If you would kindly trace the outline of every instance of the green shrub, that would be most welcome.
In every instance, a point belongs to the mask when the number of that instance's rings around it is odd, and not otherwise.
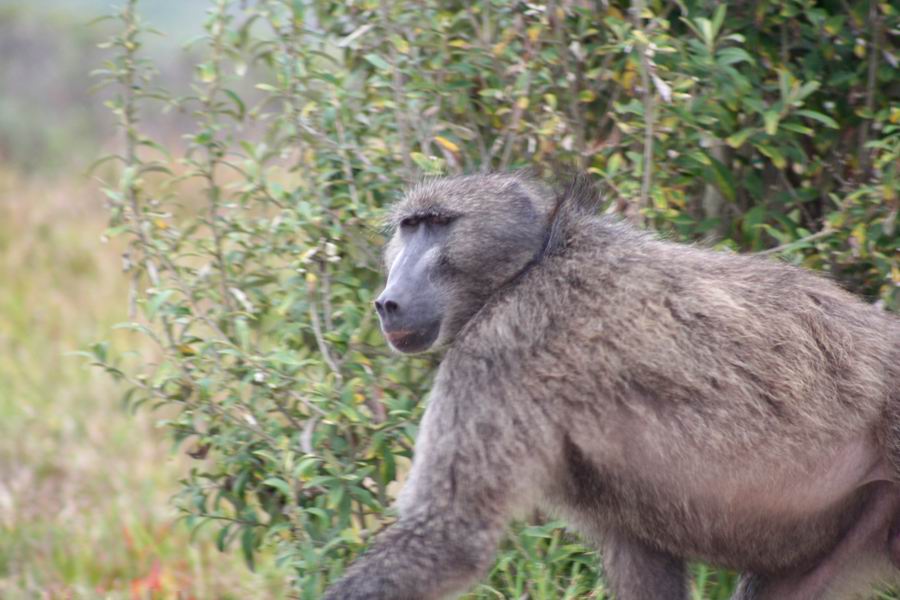
[[[614,2],[605,10],[586,2],[518,3],[484,0],[474,3],[268,0],[212,3],[193,87],[180,97],[153,88],[153,68],[141,55],[142,26],[131,0],[118,17],[122,32],[108,43],[114,54],[100,75],[117,90],[111,106],[125,136],[118,178],[106,188],[112,219],[110,233],[127,236],[134,321],[123,324],[155,340],[158,352],[125,369],[98,344],[95,361],[129,383],[128,402],[161,407],[174,442],[197,459],[177,498],[191,527],[214,527],[221,547],[239,546],[250,566],[260,547],[272,547],[294,574],[299,595],[313,598],[390,519],[389,506],[410,460],[419,412],[434,363],[433,358],[402,359],[387,352],[370,306],[379,277],[382,208],[418,175],[542,165],[576,165],[593,173],[609,197],[609,210],[674,236],[746,251],[771,251],[790,261],[827,271],[851,289],[894,309],[900,305],[900,239],[897,223],[900,114],[895,48],[898,13],[889,3],[750,2],[728,7],[710,2]],[[473,597],[604,597],[593,556],[553,523],[521,527],[505,546],[493,571]],[[140,129],[139,115],[165,106],[191,112],[196,121],[182,148],[164,148]],[[700,567],[695,578],[695,597],[725,598],[733,578]]]

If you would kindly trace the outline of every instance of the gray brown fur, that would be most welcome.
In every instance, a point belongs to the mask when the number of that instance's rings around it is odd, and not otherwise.
[[[454,218],[434,239],[441,240],[431,280],[440,290],[441,331],[434,345],[446,348],[419,432],[413,468],[398,502],[400,518],[325,596],[331,599],[431,599],[462,592],[486,572],[507,522],[538,507],[561,517],[602,549],[607,575],[620,600],[686,598],[684,560],[700,560],[746,572],[736,596],[740,600],[846,598],[865,593],[875,581],[896,581],[896,517],[900,512],[900,320],[865,303],[821,276],[765,258],[725,253],[662,240],[609,217],[596,216],[597,193],[582,176],[558,192],[526,175],[496,175],[430,180],[413,188],[393,210],[396,224],[411,215],[440,214]],[[385,252],[389,268],[404,244],[399,230]]]

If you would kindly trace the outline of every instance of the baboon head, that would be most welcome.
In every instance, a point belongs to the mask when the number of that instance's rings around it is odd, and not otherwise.
[[[495,292],[538,258],[545,245],[549,214],[552,210],[553,193],[541,183],[523,174],[495,174],[428,180],[411,188],[391,213],[391,223],[394,233],[385,250],[386,287],[375,303],[384,334],[395,349],[405,353],[416,353],[447,344]]]

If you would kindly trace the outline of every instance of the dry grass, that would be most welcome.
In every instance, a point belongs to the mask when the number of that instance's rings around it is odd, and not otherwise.
[[[0,598],[271,598],[285,595],[285,574],[264,558],[253,574],[235,556],[220,555],[208,539],[192,543],[168,501],[186,467],[183,457],[172,456],[150,413],[128,414],[119,403],[122,391],[103,372],[87,367],[82,359],[67,354],[104,338],[123,348],[144,344],[124,331],[110,331],[113,324],[125,319],[127,290],[115,244],[100,244],[106,218],[97,192],[85,181],[71,180],[54,183],[24,181],[11,173],[0,171]]]

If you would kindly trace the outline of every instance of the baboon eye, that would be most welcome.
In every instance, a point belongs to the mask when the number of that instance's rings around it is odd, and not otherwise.
[[[445,226],[451,223],[453,219],[451,216],[440,214],[431,214],[427,215],[417,215],[406,217],[400,221],[400,227],[404,229],[413,229],[424,223],[430,226]]]
[[[410,216],[412,217],[407,217],[401,220],[400,224],[401,228],[407,229],[411,229],[417,227],[421,221],[421,218],[417,216]]]
[[[434,225],[441,226],[447,225],[452,221],[451,217],[444,215],[432,215],[428,217],[427,221],[430,225]]]

